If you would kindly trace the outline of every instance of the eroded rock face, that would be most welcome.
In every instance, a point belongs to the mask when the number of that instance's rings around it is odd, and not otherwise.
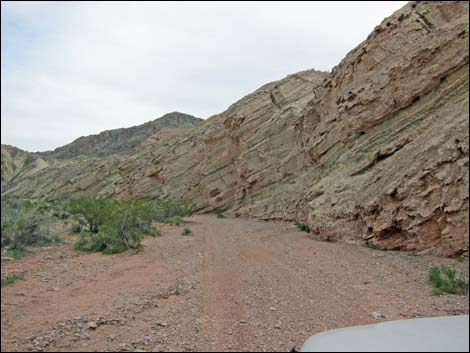
[[[209,212],[216,209],[225,210],[229,209],[240,214],[273,218],[294,218],[296,213],[296,204],[303,194],[302,181],[298,174],[304,168],[308,167],[297,144],[296,122],[302,115],[303,109],[313,97],[312,87],[318,86],[328,74],[312,70],[289,76],[282,80],[265,85],[231,106],[224,113],[212,117],[187,133],[164,138],[156,137],[142,145],[137,153],[120,166],[122,179],[116,186],[115,196],[123,197],[132,196],[158,196],[163,195],[174,198],[183,198],[192,199],[200,212]]]
[[[66,186],[41,187],[41,183],[22,182],[20,176],[15,179],[14,194],[31,194],[30,184],[44,193],[53,192],[55,196],[84,194],[120,197],[143,196],[191,199],[199,212],[222,210],[228,213],[265,219],[300,220],[309,225],[316,237],[331,240],[372,242],[384,248],[424,251],[447,256],[468,253],[469,113],[468,81],[469,31],[468,2],[411,2],[381,23],[366,40],[348,54],[330,74],[311,70],[298,73],[264,86],[232,105],[224,112],[208,119],[190,130],[167,130],[152,136],[139,146],[132,155],[106,162],[105,173],[97,172],[99,159],[87,162],[88,171],[77,169],[77,180]],[[45,180],[50,170],[60,173],[57,167],[40,170],[41,180]]]
[[[192,198],[201,212],[228,209],[235,214],[271,219],[303,219],[321,238],[333,240],[355,240],[372,242],[389,249],[428,250],[441,255],[454,255],[468,251],[468,2],[413,2],[383,21],[364,42],[346,56],[330,75],[313,71],[302,72],[261,88],[233,105],[225,112],[212,118],[183,136],[155,141],[144,146],[136,155],[121,166],[122,179],[116,186],[116,196],[145,195]]]
[[[58,199],[72,197],[109,195],[112,191],[112,185],[113,181],[120,178],[117,166],[124,157],[112,156],[105,158],[79,158],[59,160],[43,157],[35,153],[30,153],[11,146],[1,145],[1,152],[2,167],[1,172],[1,185],[2,195],[10,195],[28,198],[41,198]]]
[[[468,2],[413,2],[382,22],[365,42],[347,55],[315,93],[317,97],[301,120],[298,129],[306,157],[313,165],[312,178],[313,182],[304,199],[307,209],[304,216],[321,237],[339,239],[361,237],[386,248],[422,250],[431,249],[443,255],[452,255],[468,251],[468,160],[469,152],[468,117],[468,37],[469,29]]]

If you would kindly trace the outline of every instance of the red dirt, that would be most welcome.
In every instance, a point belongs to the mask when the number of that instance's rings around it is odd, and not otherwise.
[[[373,323],[372,312],[381,312],[386,320],[469,313],[469,296],[433,296],[425,276],[432,265],[449,264],[468,274],[468,259],[460,261],[426,256],[411,256],[405,253],[377,251],[355,245],[322,242],[311,239],[290,225],[241,219],[219,219],[212,216],[193,216],[188,222],[194,234],[181,237],[181,227],[163,226],[162,237],[145,239],[143,251],[116,255],[76,254],[72,249],[70,234],[66,245],[37,249],[34,256],[18,260],[2,262],[2,277],[15,272],[24,272],[24,279],[1,289],[1,351],[289,351],[295,344],[298,348],[310,334],[330,329]],[[97,329],[87,328],[87,323],[94,321]]]

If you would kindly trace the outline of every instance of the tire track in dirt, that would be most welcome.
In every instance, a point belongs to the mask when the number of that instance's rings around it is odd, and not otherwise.
[[[300,346],[310,334],[324,330],[374,322],[371,313],[378,310],[388,319],[468,313],[468,296],[433,297],[426,281],[426,272],[431,265],[448,264],[468,274],[468,258],[464,262],[427,256],[412,257],[402,253],[375,251],[354,245],[319,242],[311,239],[288,224],[261,222],[254,220],[195,216],[187,221],[193,232],[192,236],[181,237],[181,228],[164,226],[161,237],[146,239],[143,251],[109,256],[98,254],[75,255],[70,244],[52,248],[38,249],[35,256],[2,264],[2,275],[25,270],[25,279],[2,289],[2,351],[136,351],[287,351],[295,345]],[[86,325],[91,319],[99,323],[95,330],[87,330]]]

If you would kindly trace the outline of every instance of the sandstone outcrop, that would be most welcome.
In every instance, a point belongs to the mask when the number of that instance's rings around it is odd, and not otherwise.
[[[200,211],[231,210],[234,214],[269,219],[301,219],[310,226],[319,237],[331,240],[358,240],[371,242],[388,249],[428,250],[443,255],[453,255],[468,252],[468,158],[469,154],[468,129],[468,2],[413,2],[383,21],[365,41],[355,49],[329,74],[312,71],[302,72],[265,86],[231,106],[227,111],[208,120],[184,136],[158,140],[143,146],[137,154],[121,165],[122,180],[116,185],[116,196],[145,195],[192,199]]]
[[[1,174],[1,183],[2,195],[10,195],[28,198],[36,198],[59,199],[84,195],[95,196],[104,195],[110,192],[109,186],[115,178],[120,179],[117,167],[123,156],[112,156],[105,158],[79,158],[61,160],[43,157],[35,153],[31,153],[6,145],[1,145],[1,152],[2,167]]]

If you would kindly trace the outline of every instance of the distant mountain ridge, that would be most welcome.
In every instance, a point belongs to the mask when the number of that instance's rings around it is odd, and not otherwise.
[[[111,130],[107,130],[100,133],[87,136],[83,136],[66,145],[59,147],[52,151],[39,152],[35,154],[42,156],[57,159],[64,159],[73,158],[78,156],[101,157],[112,155],[126,155],[131,153],[134,149],[137,146],[150,136],[165,129],[178,128],[191,128],[204,120],[190,115],[178,112],[172,112],[152,121],[139,125],[127,128],[120,128]]]

